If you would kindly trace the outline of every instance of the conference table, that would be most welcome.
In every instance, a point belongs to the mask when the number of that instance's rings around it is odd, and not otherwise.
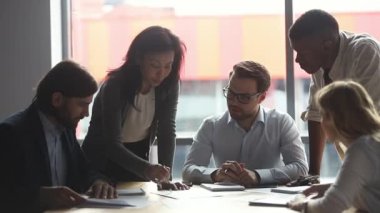
[[[249,205],[249,201],[258,199],[276,197],[280,195],[280,193],[271,193],[269,188],[265,188],[247,189],[243,191],[223,192],[212,192],[197,185],[192,186],[189,190],[183,191],[158,191],[155,183],[151,182],[130,182],[126,183],[122,183],[117,186],[118,189],[136,189],[140,188],[144,190],[145,195],[133,196],[119,196],[119,198],[134,206],[129,207],[101,206],[82,206],[69,209],[46,211],[50,213],[70,212],[77,213],[130,212],[140,213],[157,212],[163,213],[182,212],[200,213],[205,212],[218,213],[229,212],[227,213],[264,212],[269,212],[273,213],[280,212],[296,212],[285,207],[273,207],[251,206]]]

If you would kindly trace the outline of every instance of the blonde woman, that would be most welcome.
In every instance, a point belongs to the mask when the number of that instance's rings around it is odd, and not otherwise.
[[[380,208],[380,119],[372,100],[364,88],[358,83],[351,81],[337,81],[320,90],[316,96],[316,100],[322,115],[322,127],[328,138],[336,144],[341,143],[347,148],[343,156],[343,163],[335,182],[331,185],[315,185],[304,191],[302,196],[295,200],[289,203],[289,207],[295,210],[311,213],[312,212],[341,212],[352,207],[358,210],[362,210],[372,212],[378,212]],[[317,193],[317,199],[308,200],[304,198]]]

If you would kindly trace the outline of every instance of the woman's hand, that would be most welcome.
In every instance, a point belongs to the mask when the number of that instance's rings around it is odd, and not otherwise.
[[[306,208],[307,206],[307,199],[305,195],[301,194],[295,196],[295,198],[287,203],[288,207],[289,208],[296,211],[300,211],[300,212]]]
[[[170,176],[170,169],[169,167],[158,164],[151,164],[146,168],[145,173],[149,180],[156,182],[169,182]]]
[[[316,184],[311,186],[302,192],[306,197],[307,197],[313,194],[316,194],[316,196],[312,198],[319,198],[324,196],[326,190],[330,187],[331,184]]]
[[[173,183],[169,182],[160,182],[162,183],[157,183],[157,189],[160,190],[188,190],[189,188],[190,187],[185,184],[178,182]]]

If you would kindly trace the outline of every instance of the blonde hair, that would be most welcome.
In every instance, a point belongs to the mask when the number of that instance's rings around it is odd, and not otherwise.
[[[363,135],[371,135],[376,141],[380,142],[380,118],[371,98],[362,85],[350,80],[348,81],[336,81],[321,89],[316,95],[316,102],[323,116],[327,118],[331,118],[333,126],[333,130],[337,135],[337,139],[343,141],[351,141]]]

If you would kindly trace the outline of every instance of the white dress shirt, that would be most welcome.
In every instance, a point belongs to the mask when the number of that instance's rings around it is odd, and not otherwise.
[[[223,163],[228,160],[237,161],[245,164],[245,167],[250,170],[255,170],[259,175],[261,179],[261,184],[284,183],[297,178],[301,175],[307,175],[308,167],[304,148],[300,136],[294,121],[288,114],[281,113],[273,109],[266,109],[261,106],[257,117],[248,132],[241,128],[236,121],[231,118],[227,110],[222,116],[211,117],[204,120],[194,139],[183,169],[183,180],[195,183],[208,182],[212,182],[210,174],[218,168],[208,168],[211,157],[213,157],[215,162],[216,167],[220,168]]]
[[[67,160],[64,149],[64,142],[62,139],[64,127],[58,124],[53,124],[43,112],[39,112],[39,117],[40,117],[43,128],[46,141],[49,159],[51,176],[52,186],[62,186],[66,185],[67,175],[68,175]]]

